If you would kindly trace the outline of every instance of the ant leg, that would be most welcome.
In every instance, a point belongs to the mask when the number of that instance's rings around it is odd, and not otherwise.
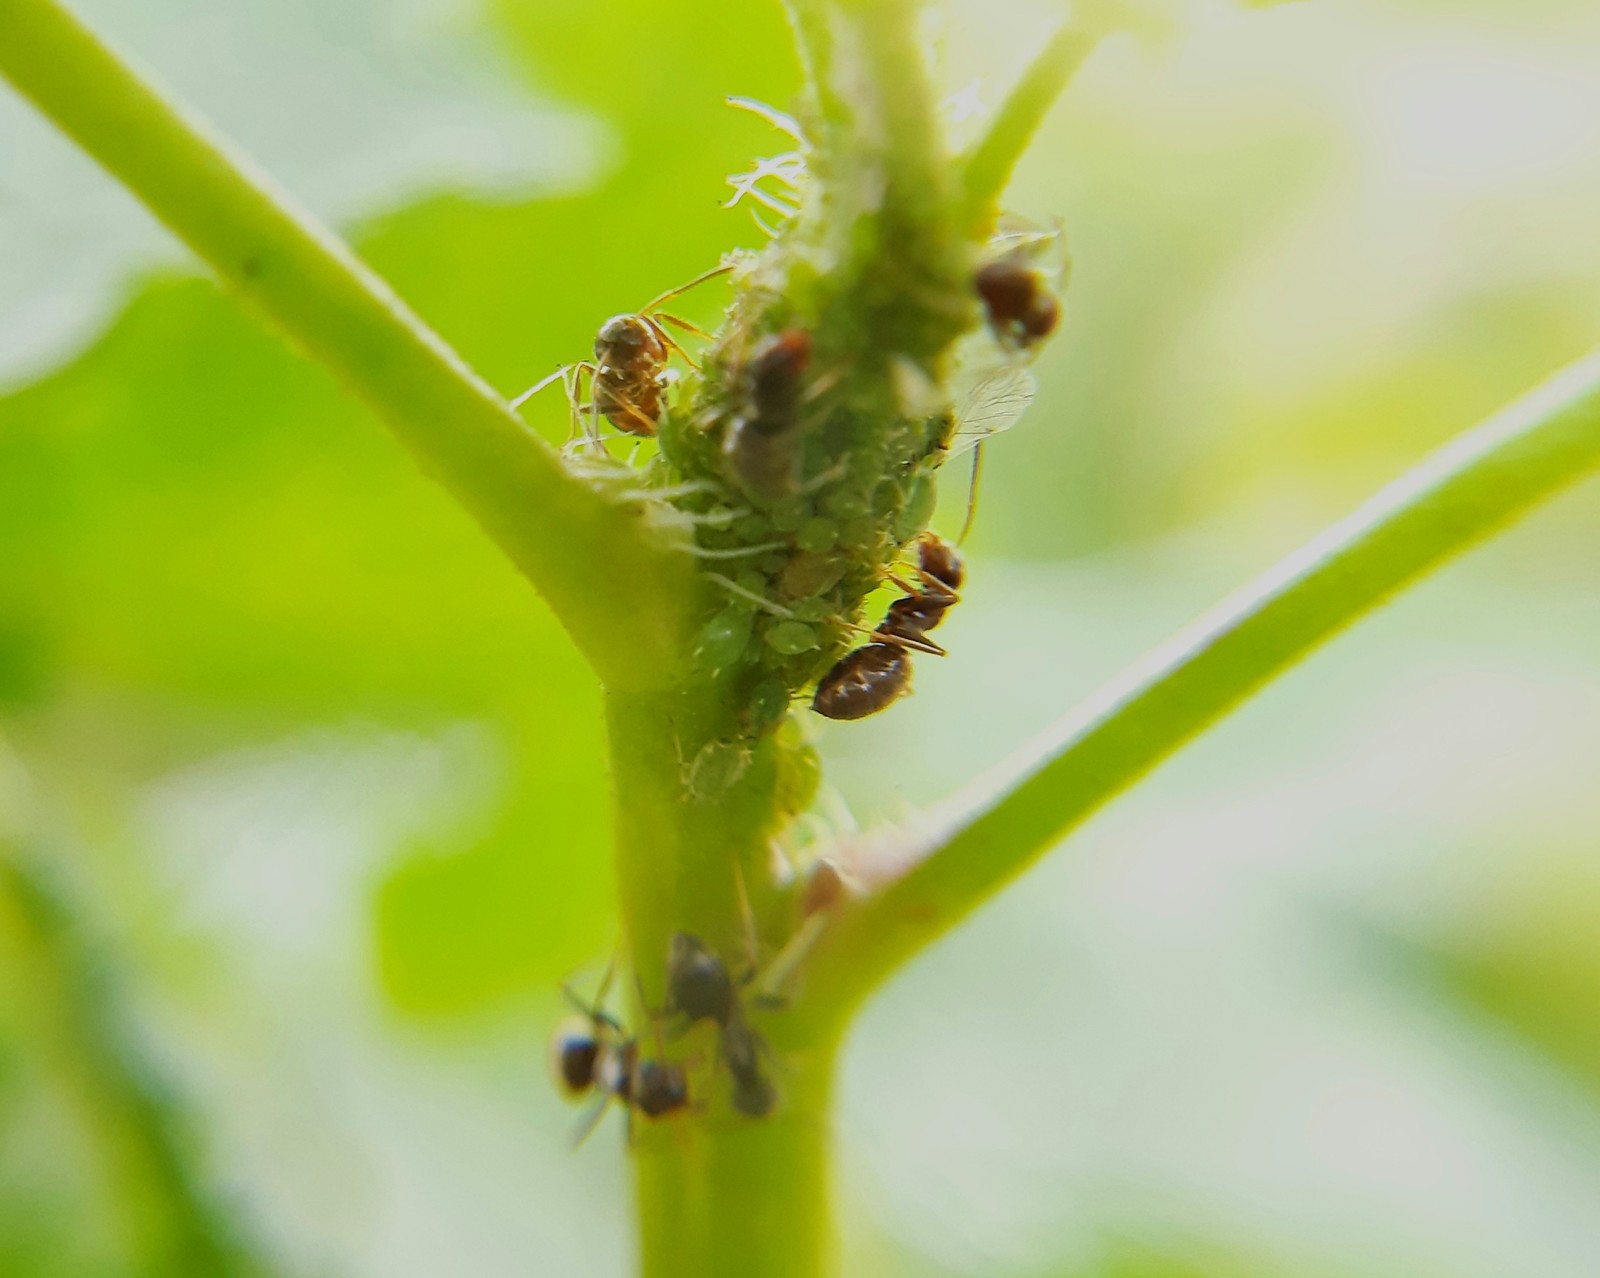
[[[542,379],[510,401],[508,406],[513,410],[517,410],[536,394],[547,386],[559,379],[565,382],[568,374],[575,366],[570,364],[558,367],[554,372]]]
[[[941,657],[948,656],[948,651],[925,639],[912,639],[853,623],[845,622],[848,628],[867,635],[873,642],[890,645]]]
[[[667,332],[665,328],[654,315],[641,314],[640,318],[647,324],[661,343],[675,352],[697,372],[700,366],[688,353],[682,345]],[[660,318],[667,319],[679,324],[687,330],[709,339],[710,335],[698,328],[674,317],[662,314]]]
[[[612,1099],[611,1095],[603,1095],[580,1120],[571,1137],[571,1149],[576,1150],[583,1145],[596,1128],[608,1109]]]
[[[653,318],[667,321],[682,330],[699,337],[709,340],[713,335],[697,325],[671,313],[657,310],[651,313]]]
[[[949,589],[948,585],[916,565],[904,565],[919,578],[920,585],[911,583],[892,570],[885,570],[882,575],[887,580],[914,598],[951,605],[959,602],[959,595]]]

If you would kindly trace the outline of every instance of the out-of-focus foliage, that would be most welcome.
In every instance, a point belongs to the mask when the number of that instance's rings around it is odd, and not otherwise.
[[[207,1169],[289,1271],[371,1274],[618,1272],[625,1258],[624,1175],[610,1129],[572,1159],[541,1060],[558,978],[596,979],[612,939],[599,693],[536,598],[362,411],[204,280],[148,267],[160,238],[69,150],[5,103],[2,240],[0,361],[16,391],[0,402],[0,720],[37,792],[33,824],[120,962],[144,1034],[206,1122]],[[852,1271],[1105,1278],[1590,1277],[1600,1247],[1594,759],[1600,756],[1600,637],[1592,487],[1335,648],[1176,764],[892,988],[862,1026],[846,1078],[841,1160]],[[1018,179],[1019,211],[1065,219],[1076,267],[1063,334],[1041,361],[1038,406],[989,453],[970,589],[948,623],[950,660],[918,662],[918,696],[878,719],[826,733],[832,779],[864,822],[938,795],[1418,455],[1600,336],[1600,14],[1586,1],[1297,3],[1254,13],[1219,2],[1165,5],[1166,31],[1098,54]],[[723,176],[787,145],[723,95],[785,101],[799,79],[777,5],[602,0],[234,5],[100,3],[86,6],[352,237],[418,310],[508,394],[587,349],[597,325],[760,235],[742,213],[720,211]],[[0,1272],[70,1278],[110,1270],[118,1248],[95,1140],[30,1038],[0,1027]],[[990,103],[1060,10],[1053,2],[959,0],[943,17],[942,68],[959,114],[971,82]],[[555,391],[529,417],[555,435],[565,419]],[[107,329],[63,367],[68,342]]]

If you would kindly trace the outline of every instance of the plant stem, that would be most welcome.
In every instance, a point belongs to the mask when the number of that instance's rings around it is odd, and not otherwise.
[[[277,189],[229,144],[142,78],[57,0],[0,0],[0,73],[130,190],[234,289],[271,318],[300,349],[332,370],[382,417],[429,472],[461,502],[543,594],[604,678],[625,687],[657,679],[660,667],[637,659],[638,651],[670,651],[681,646],[687,597],[692,594],[689,562],[645,528],[637,505],[616,505],[575,475],[345,244]]]
[[[783,1103],[771,1117],[755,1121],[724,1113],[699,1122],[664,1122],[636,1132],[636,1190],[639,1212],[641,1272],[646,1278],[814,1278],[833,1269],[835,1245],[830,1199],[831,1091],[836,1051],[831,1046],[785,1053],[786,1068],[780,1075]]]
[[[715,1031],[704,1025],[672,1052],[690,1066],[694,1104],[704,1112],[692,1118],[634,1122],[641,1271],[646,1275],[725,1275],[741,1278],[811,1278],[829,1268],[827,1133],[834,1042],[791,1038],[785,1016],[778,1013],[759,1026],[783,1064],[772,1068],[783,1102],[767,1119],[749,1120],[730,1111]],[[626,935],[640,983],[634,1017],[645,1054],[664,1050],[647,1029],[664,1002],[664,963],[672,934],[682,929],[699,937],[735,965],[746,946],[738,883],[747,884],[758,914],[768,902],[767,840],[776,820],[771,742],[756,748],[733,783],[709,793],[697,791],[697,756],[726,749],[712,734],[721,717],[715,697],[705,690],[684,694],[610,695],[608,706],[615,790],[618,867]]]
[[[1016,165],[1051,107],[1096,45],[1098,36],[1069,23],[1058,31],[1043,48],[1004,101],[983,136],[970,151],[961,166],[961,194],[967,227],[975,233],[984,233],[992,225],[1000,199]]]
[[[841,1017],[894,968],[956,924],[1122,791],[1321,643],[1369,612],[1402,588],[1600,465],[1600,352],[1596,352],[1449,444],[1063,719],[998,771],[929,813],[921,835],[910,839],[888,885],[846,912],[824,941],[807,974],[811,1016]]]

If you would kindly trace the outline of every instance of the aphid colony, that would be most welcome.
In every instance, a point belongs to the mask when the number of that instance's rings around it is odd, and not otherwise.
[[[765,294],[753,320],[735,310],[729,336],[711,349],[703,371],[664,326],[706,337],[702,329],[660,308],[670,299],[715,277],[746,269],[745,260],[728,262],[654,299],[637,313],[614,316],[599,329],[593,358],[560,368],[516,402],[559,378],[567,389],[576,447],[605,448],[597,427],[602,417],[625,436],[659,438],[660,454],[652,464],[674,489],[674,503],[693,530],[688,551],[707,560],[707,576],[724,590],[726,603],[707,623],[696,647],[696,661],[708,670],[740,669],[746,736],[759,737],[783,718],[795,692],[810,686],[812,710],[826,718],[854,720],[879,712],[910,689],[912,652],[946,655],[928,636],[958,599],[965,571],[953,546],[925,529],[933,510],[935,470],[970,447],[974,453],[970,527],[982,440],[1014,424],[1033,396],[1026,363],[1059,323],[1060,305],[1038,260],[1057,234],[1030,230],[999,233],[970,277],[972,293],[987,324],[989,360],[957,408],[909,407],[900,399],[874,410],[850,399],[845,389],[859,353],[823,349],[821,336],[795,324],[758,336],[749,334],[773,299]],[[677,411],[667,394],[680,375],[669,365],[674,354],[689,366],[697,393],[694,413]],[[876,627],[856,622],[863,599],[885,584],[902,590]],[[866,642],[841,652],[853,632]]]
[[[684,1032],[709,1021],[718,1034],[718,1064],[730,1077],[729,1101],[736,1111],[752,1119],[768,1116],[777,1104],[778,1093],[762,1063],[769,1049],[746,1019],[740,987],[724,962],[698,938],[682,932],[672,938],[667,971],[667,1003],[655,1016],[656,1056],[643,1055],[638,1040],[602,1007],[611,980],[609,971],[593,1004],[565,990],[579,1017],[557,1029],[552,1046],[553,1067],[564,1091],[574,1099],[595,1095],[597,1101],[581,1123],[576,1140],[583,1141],[612,1103],[622,1104],[631,1124],[634,1114],[654,1121],[691,1107],[688,1077],[683,1067],[666,1059],[662,1022]]]

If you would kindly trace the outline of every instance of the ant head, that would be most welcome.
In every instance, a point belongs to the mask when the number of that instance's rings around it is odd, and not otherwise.
[[[922,534],[918,542],[919,564],[923,571],[946,586],[952,591],[959,591],[964,582],[965,570],[962,558],[953,545],[930,532]]]
[[[596,360],[611,367],[632,367],[642,360],[660,363],[666,359],[666,350],[652,323],[640,315],[623,314],[611,317],[602,326],[596,337],[594,349]]]
[[[588,1025],[573,1024],[559,1028],[552,1043],[553,1064],[559,1082],[568,1095],[579,1096],[590,1090],[595,1084],[600,1055],[600,1044]]]

